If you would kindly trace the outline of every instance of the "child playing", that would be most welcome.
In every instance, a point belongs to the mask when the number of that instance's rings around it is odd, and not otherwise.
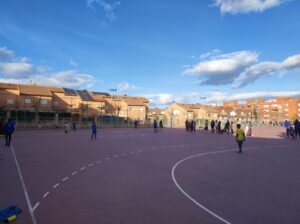
[[[245,133],[243,129],[242,129],[240,124],[237,124],[236,135],[236,140],[238,144],[239,148],[239,151],[237,152],[242,153],[242,145],[245,140]]]

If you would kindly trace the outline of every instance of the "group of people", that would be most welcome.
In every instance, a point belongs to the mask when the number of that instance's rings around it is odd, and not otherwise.
[[[186,131],[191,132],[196,132],[196,126],[197,124],[195,120],[193,120],[189,121],[188,118],[185,122],[185,125]]]
[[[224,124],[221,123],[223,122],[216,120],[211,120],[209,123],[209,120],[206,120],[204,126],[203,130],[205,131],[209,131],[209,125],[210,127],[210,133],[215,134],[215,133],[219,134],[223,134],[225,133],[230,134],[234,134],[234,123],[229,121],[229,120]],[[193,132],[197,131],[196,130],[197,122],[194,120],[188,121],[190,120],[186,120],[185,123],[185,127],[186,131]],[[252,136],[252,126],[251,122],[247,122],[245,126],[245,135],[248,136]],[[203,127],[199,127],[200,129]]]
[[[158,131],[158,124],[159,126],[159,129],[161,129],[163,128],[163,123],[161,119],[159,122],[159,124],[158,123],[156,119],[154,119],[153,124],[154,132],[157,133]]]
[[[297,119],[293,122],[286,120],[285,121],[283,124],[284,128],[286,128],[286,132],[287,138],[296,139],[298,136],[300,139],[300,121]]]

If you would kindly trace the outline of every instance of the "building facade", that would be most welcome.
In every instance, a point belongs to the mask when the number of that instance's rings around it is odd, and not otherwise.
[[[145,123],[147,120],[149,106],[149,102],[145,97],[122,96],[113,96],[106,93],[94,92],[90,92],[86,90],[76,90],[65,88],[30,85],[20,85],[16,84],[0,83],[0,119],[11,118],[21,122],[22,121],[32,122],[36,124],[45,121],[53,121],[57,123],[62,120],[65,121],[79,122],[86,121],[108,121],[112,122],[116,120],[119,121],[137,120],[141,123]]]

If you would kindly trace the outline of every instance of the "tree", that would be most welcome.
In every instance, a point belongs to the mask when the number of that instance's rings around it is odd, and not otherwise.
[[[254,107],[253,111],[253,115],[255,120],[256,123],[258,119],[258,114],[256,109]]]
[[[32,96],[32,106],[34,110],[35,116],[35,125],[37,126],[39,122],[39,113],[41,101],[41,97],[39,96]]]
[[[115,108],[117,112],[117,117],[119,117],[119,114],[123,107],[122,102],[120,101],[115,101]]]

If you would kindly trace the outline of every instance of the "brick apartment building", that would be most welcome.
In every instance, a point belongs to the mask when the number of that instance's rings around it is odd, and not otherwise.
[[[58,123],[61,120],[69,121],[96,120],[100,117],[114,118],[120,118],[123,120],[139,120],[141,123],[146,122],[148,114],[149,102],[145,97],[121,96],[113,96],[107,93],[96,92],[92,92],[85,90],[75,90],[66,88],[29,85],[22,85],[6,83],[0,83],[0,119],[9,118],[24,120],[33,120],[37,122],[42,122],[45,120],[52,120]]]
[[[294,120],[300,117],[300,98],[284,97],[278,97],[272,100],[265,100],[261,98],[259,99],[246,101],[244,104],[240,104],[236,101],[226,102],[223,103],[223,106],[218,107],[219,113],[229,117],[231,116],[239,118],[245,120],[254,120],[262,122],[278,122],[286,120]]]

